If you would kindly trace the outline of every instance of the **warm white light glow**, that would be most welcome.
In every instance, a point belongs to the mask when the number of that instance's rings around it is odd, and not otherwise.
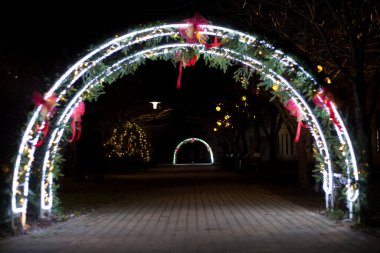
[[[153,105],[153,109],[157,109],[158,104],[160,104],[160,102],[154,101],[153,102],[149,102]]]

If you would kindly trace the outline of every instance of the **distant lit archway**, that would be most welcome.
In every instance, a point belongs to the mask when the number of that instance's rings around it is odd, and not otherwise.
[[[180,63],[180,68],[191,65],[202,55],[207,67],[220,69],[224,73],[229,66],[236,64],[242,66],[234,75],[247,82],[254,71],[262,77],[261,88],[268,90],[289,109],[297,111],[297,121],[304,121],[314,140],[314,156],[317,162],[316,168],[320,173],[322,179],[326,202],[326,208],[333,208],[337,192],[346,199],[348,209],[351,218],[355,207],[359,207],[359,175],[354,148],[343,120],[333,102],[328,99],[312,74],[291,57],[259,37],[224,27],[207,24],[195,26],[198,30],[197,37],[202,43],[194,42],[184,38],[181,30],[195,25],[187,23],[168,24],[138,29],[132,32],[114,38],[94,49],[70,67],[40,99],[40,103],[30,115],[22,136],[14,164],[12,188],[12,212],[15,217],[21,217],[25,222],[29,190],[29,178],[32,171],[41,171],[40,207],[41,215],[50,213],[53,206],[53,184],[55,175],[59,174],[62,158],[60,154],[61,145],[69,140],[72,132],[68,126],[80,121],[76,113],[84,102],[94,100],[103,93],[103,84],[110,84],[122,77],[133,73],[148,60],[174,60]],[[205,40],[213,36],[214,42],[210,44]],[[340,187],[336,187],[336,182],[341,182]],[[54,106],[54,114],[50,110]]]
[[[190,143],[199,142],[205,145],[210,156],[210,163],[208,164],[213,164],[214,162],[214,158],[212,150],[210,146],[204,140],[197,138],[189,138],[180,142],[177,146],[174,151],[173,158],[173,162],[172,162],[174,165],[177,164],[177,158],[178,152],[179,152],[182,145]]]

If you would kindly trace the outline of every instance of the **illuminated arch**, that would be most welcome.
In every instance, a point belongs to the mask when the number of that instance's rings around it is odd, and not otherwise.
[[[209,151],[210,157],[210,164],[213,164],[214,162],[214,156],[211,148],[204,140],[197,138],[188,138],[179,143],[175,149],[173,155],[173,164],[176,164],[177,154],[180,149],[181,146],[188,143],[200,142],[206,146],[208,153]]]
[[[203,34],[234,42],[229,45],[239,45],[233,48],[226,43],[218,47],[208,48],[201,44],[189,44],[178,41],[179,34],[178,29],[188,26],[188,24],[169,24],[141,29],[110,40],[90,52],[67,70],[44,95],[45,99],[56,93],[58,106],[57,111],[52,121],[51,130],[46,137],[44,146],[38,147],[43,149],[43,157],[41,165],[35,163],[36,147],[37,142],[41,139],[43,134],[38,126],[44,125],[39,118],[43,106],[38,106],[31,115],[21,140],[14,165],[12,187],[12,211],[15,216],[26,213],[29,188],[29,176],[32,170],[41,170],[41,213],[50,212],[53,204],[52,186],[53,182],[53,171],[56,165],[60,144],[63,138],[66,127],[77,104],[85,99],[90,94],[97,91],[104,83],[111,83],[122,76],[132,73],[147,59],[154,60],[170,60],[178,51],[188,48],[196,49],[208,60],[218,57],[240,63],[259,73],[266,82],[276,83],[285,96],[293,97],[304,118],[308,122],[311,133],[314,138],[318,157],[317,161],[323,178],[323,189],[325,193],[326,208],[333,207],[334,191],[334,175],[344,179],[348,206],[352,218],[353,203],[358,201],[359,191],[358,183],[359,177],[356,159],[351,140],[343,121],[333,103],[330,110],[325,106],[322,113],[316,114],[317,109],[307,98],[308,94],[317,92],[319,86],[314,78],[292,58],[263,40],[251,35],[223,27],[211,25],[203,25]],[[322,127],[322,122],[329,121],[331,110],[335,113],[335,117],[341,127]],[[344,166],[339,174],[333,169],[332,159],[343,161]],[[277,65],[269,64],[268,59],[274,60]],[[334,139],[328,141],[326,136]]]

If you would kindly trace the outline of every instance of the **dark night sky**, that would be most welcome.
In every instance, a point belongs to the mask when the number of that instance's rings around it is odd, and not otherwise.
[[[2,92],[0,112],[3,119],[8,118],[13,120],[3,120],[2,126],[1,137],[3,144],[1,149],[0,162],[8,160],[14,153],[9,150],[16,151],[21,130],[25,123],[27,113],[32,110],[31,96],[34,90],[42,92],[46,91],[48,86],[58,78],[70,65],[74,63],[87,53],[91,45],[98,45],[108,40],[118,34],[126,33],[128,29],[158,21],[167,22],[178,22],[193,15],[197,11],[207,18],[215,23],[223,19],[224,14],[213,11],[213,1],[190,0],[170,1],[135,1],[131,7],[129,1],[122,3],[97,3],[93,2],[85,4],[71,3],[66,1],[45,3],[13,3],[8,5],[7,9],[0,18],[2,28],[0,59],[1,66],[0,73]],[[207,102],[214,101],[225,91],[226,80],[232,80],[232,76],[227,77],[222,72],[202,67],[201,62],[184,71],[181,91],[174,90],[178,69],[170,63],[154,62],[141,67],[135,75],[126,79],[124,87],[129,94],[134,94],[144,102],[157,97],[166,100],[179,108],[177,114],[191,112],[191,116],[204,116],[209,109]],[[90,105],[87,109],[97,111],[96,105]],[[116,89],[115,93],[123,94]],[[177,135],[187,135],[182,132]]]
[[[198,0],[171,0],[157,1],[149,0],[147,1],[134,1],[132,7],[128,1],[113,4],[103,2],[97,5],[93,2],[84,4],[80,1],[70,3],[66,1],[40,3],[36,2],[20,4],[16,3],[10,4],[8,8],[9,12],[3,14],[1,18],[3,28],[2,32],[3,36],[2,42],[9,46],[10,42],[14,45],[5,50],[10,54],[20,54],[32,56],[39,60],[45,60],[46,56],[50,58],[65,51],[69,54],[80,53],[92,44],[97,44],[114,36],[126,32],[129,28],[158,21],[169,22],[179,22],[183,19],[190,17],[197,11],[209,19],[223,16],[212,10],[212,1]],[[15,46],[18,46],[17,52]]]

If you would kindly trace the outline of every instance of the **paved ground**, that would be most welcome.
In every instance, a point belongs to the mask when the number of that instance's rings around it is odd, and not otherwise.
[[[139,174],[106,178],[106,182],[112,185],[125,185],[124,188],[110,188],[109,194],[114,194],[111,189],[123,191],[116,203],[110,204],[93,212],[39,231],[34,231],[24,235],[0,241],[0,252],[15,253],[36,252],[40,253],[83,252],[107,252],[111,253],[128,252],[192,252],[196,253],[211,252],[225,253],[244,252],[347,252],[380,252],[380,242],[376,239],[336,224],[327,218],[296,205],[268,192],[256,185],[247,183],[235,174],[209,167],[188,167],[182,166],[175,168],[160,168]]]

